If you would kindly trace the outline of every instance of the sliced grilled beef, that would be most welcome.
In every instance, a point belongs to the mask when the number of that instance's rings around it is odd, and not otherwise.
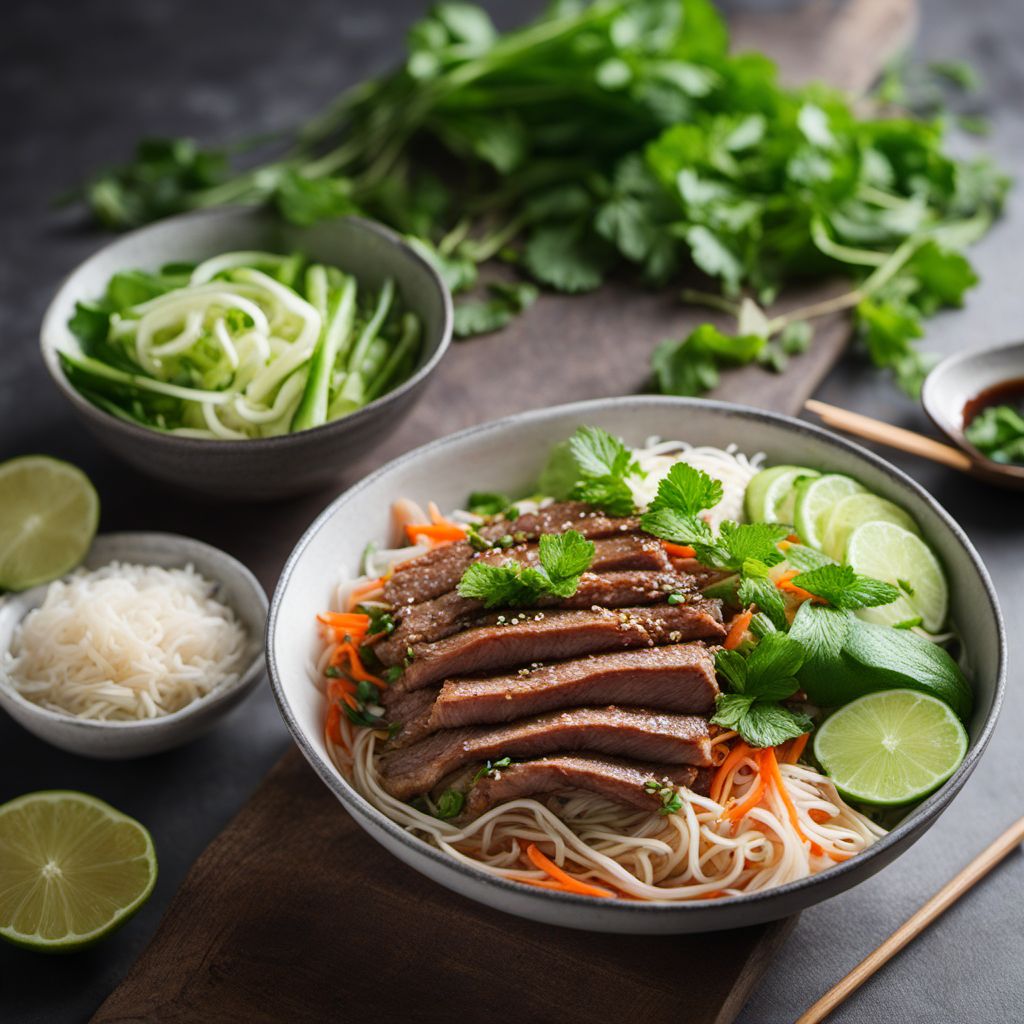
[[[566,754],[517,763],[478,780],[471,788],[463,813],[466,818],[475,818],[493,806],[523,797],[533,797],[564,790],[586,790],[622,804],[643,810],[658,811],[662,805],[661,796],[644,788],[644,784],[651,780],[689,788],[706,795],[710,782],[710,770],[684,766],[646,765],[589,754]]]
[[[399,800],[429,791],[442,778],[467,764],[505,757],[528,758],[568,751],[589,751],[648,762],[705,766],[710,764],[710,742],[706,721],[700,717],[664,714],[635,709],[608,707],[562,711],[495,727],[478,727],[442,731],[406,748],[390,751],[381,758],[381,776],[384,787]]]
[[[432,689],[415,690],[388,700],[389,720],[404,723],[395,741],[405,746],[441,729],[504,722],[562,708],[611,704],[636,706],[675,713],[708,714],[714,707],[718,692],[713,655],[704,644],[694,643],[604,653],[491,677],[448,679],[437,692]]]
[[[688,594],[697,592],[693,578],[672,572],[650,572],[639,569],[620,571],[584,573],[575,594],[568,598],[552,596],[539,598],[537,606],[577,609],[598,606],[614,608],[663,602],[670,593]],[[464,597],[454,590],[434,599],[411,606],[397,613],[398,625],[394,632],[376,645],[375,652],[384,664],[391,665],[401,661],[410,645],[438,640],[457,632],[483,613],[483,603],[477,599]],[[603,542],[621,547],[620,539]]]
[[[451,676],[491,672],[535,662],[567,659],[612,650],[654,646],[694,639],[720,640],[725,634],[719,601],[700,599],[685,604],[627,608],[614,611],[600,608],[572,611],[525,611],[485,617],[478,626],[438,641],[410,646],[411,660],[393,687],[399,693],[427,686]]]
[[[510,557],[523,558],[512,551],[497,550],[479,555],[468,542],[455,542],[434,549],[397,567],[384,589],[385,600],[397,606],[401,606],[428,600],[454,589],[465,570],[474,559],[479,557],[500,562]],[[598,539],[633,533],[638,529],[638,521],[632,518],[610,518],[580,503],[558,503],[534,513],[525,514],[514,520],[504,520],[483,526],[479,531],[485,539],[493,541],[509,534],[523,541],[532,541],[542,534],[574,529],[590,539]],[[663,557],[655,564],[607,564],[603,568],[668,568],[668,559]],[[595,568],[601,568],[595,556]]]

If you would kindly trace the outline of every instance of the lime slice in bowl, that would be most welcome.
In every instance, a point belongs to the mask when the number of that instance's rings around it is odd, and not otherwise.
[[[839,474],[826,474],[814,479],[804,480],[797,484],[794,509],[794,523],[797,534],[803,544],[820,550],[822,546],[822,536],[824,521],[835,505],[848,496],[865,491],[864,487],[851,477]]]
[[[798,481],[804,478],[813,478],[819,476],[818,471],[804,467],[789,465],[779,465],[760,471],[748,484],[745,496],[745,510],[749,522],[792,522],[792,506],[787,504]]]
[[[45,456],[24,456],[0,464],[0,589],[23,590],[59,577],[77,566],[87,553],[97,530],[99,518],[99,499],[89,479],[77,468],[65,462]]]
[[[897,505],[877,495],[865,492],[852,494],[839,500],[826,515],[821,524],[822,550],[836,560],[845,561],[847,541],[854,530],[861,525],[870,522],[881,521],[893,523],[913,533],[918,533],[917,525],[911,516]]]
[[[138,822],[92,796],[72,791],[43,791],[25,795],[0,806],[0,937],[22,946],[42,951],[64,952],[90,945],[124,923],[148,899],[157,878],[157,864],[152,840],[147,830]]]
[[[942,567],[932,549],[914,533],[888,522],[872,522],[859,527],[852,533],[847,544],[847,561],[856,572],[899,586],[903,592],[896,602],[875,608],[862,609],[856,613],[865,620],[891,626],[920,616],[923,628],[934,633],[941,630],[947,618],[949,592]]]
[[[843,796],[853,801],[882,806],[901,806],[924,798],[949,778],[961,764],[968,748],[968,738],[964,727],[949,706],[933,697],[914,690],[898,689],[868,694],[839,709],[818,728],[814,742],[815,756]]]

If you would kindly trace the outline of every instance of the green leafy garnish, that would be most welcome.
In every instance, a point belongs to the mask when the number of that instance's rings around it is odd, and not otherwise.
[[[540,491],[561,500],[570,499],[586,502],[614,516],[627,516],[635,510],[633,494],[628,482],[631,477],[643,475],[632,451],[619,440],[600,427],[580,426],[568,441],[555,447],[539,482]]]
[[[504,494],[495,492],[472,492],[468,497],[466,505],[468,511],[478,516],[503,516],[508,517],[509,513],[516,511],[511,498]]]
[[[809,731],[813,724],[807,715],[787,708],[779,702],[793,695],[799,687],[796,676],[803,664],[805,655],[802,645],[781,632],[771,632],[762,637],[747,657],[733,650],[721,650],[716,653],[716,669],[729,683],[732,692],[719,694],[716,704],[716,712],[710,721],[727,729],[735,729],[746,742],[757,748],[773,746]]]
[[[967,440],[986,456],[994,461],[1005,464],[1014,463],[1024,463],[1024,417],[1012,406],[1004,404],[986,407],[970,421],[964,432]]]
[[[521,607],[533,605],[542,596],[570,597],[576,592],[582,574],[589,568],[594,556],[595,546],[578,532],[571,530],[561,534],[546,534],[540,537],[538,546],[540,569],[510,560],[499,566],[475,561],[465,571],[457,587],[460,596],[481,600],[487,609],[500,606]]]
[[[535,286],[527,282],[510,283],[492,283],[488,285],[489,298],[478,300],[467,300],[457,305],[454,312],[453,330],[456,338],[465,338],[498,331],[507,325],[535,301],[538,291]]]
[[[643,787],[646,792],[657,796],[661,802],[661,806],[658,810],[659,814],[665,816],[678,812],[683,806],[681,797],[677,787],[651,778],[643,783]]]
[[[676,462],[659,482],[657,494],[641,518],[641,528],[654,535],[677,544],[692,545],[711,542],[712,531],[700,513],[713,508],[721,500],[723,491],[721,482],[710,477],[707,473],[682,462]]]
[[[825,600],[834,607],[846,610],[853,610],[890,604],[899,597],[899,589],[891,584],[856,573],[849,565],[825,565],[797,575],[792,580],[793,584]]]
[[[446,820],[456,817],[461,811],[464,805],[465,797],[463,793],[449,788],[442,793],[436,803],[436,817]]]
[[[475,783],[484,776],[495,776],[497,772],[512,765],[512,758],[507,756],[493,761],[489,760],[472,776],[471,784]]]

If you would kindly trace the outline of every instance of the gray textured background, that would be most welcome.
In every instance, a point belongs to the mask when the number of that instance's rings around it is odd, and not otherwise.
[[[98,450],[78,429],[45,376],[35,345],[39,317],[59,278],[103,240],[72,216],[47,209],[51,197],[95,167],[123,156],[139,135],[191,134],[212,141],[288,126],[322,105],[338,88],[388,66],[399,53],[404,28],[427,4],[408,0],[296,0],[276,5],[184,0],[81,0],[76,4],[24,1],[7,7],[0,42],[0,108],[4,115],[0,162],[0,459],[37,450],[68,458],[88,468],[107,504],[102,528],[174,528],[232,549],[231,513],[168,498],[138,517],[131,508],[151,495],[148,487]],[[96,950],[53,960],[9,948],[0,948],[0,1020],[45,1024],[84,1020],[116,984],[147,941],[189,865],[244,800],[289,741],[266,687],[207,738],[181,751],[133,764],[94,764],[55,751],[0,720],[0,800],[47,786],[83,788],[142,818],[153,829],[162,873],[152,900],[135,921]],[[746,1024],[790,1022],[1024,809],[1019,740],[1024,714],[1016,668],[1024,653],[1020,526],[1024,501],[910,459],[894,459],[927,486],[968,530],[991,569],[1004,606],[1011,643],[1010,695],[991,749],[967,786],[929,835],[894,865],[854,891],[807,912],[740,1019]],[[835,1014],[835,1021],[1009,1022],[1024,1020],[1023,912],[1024,858],[1017,854]],[[994,132],[986,144],[1010,170],[1019,171],[1024,153],[1024,7],[1019,0],[925,0],[918,54],[931,59],[967,57],[984,73]],[[974,253],[982,281],[963,311],[944,314],[929,325],[926,348],[942,353],[1019,336],[1024,302],[1019,253],[1024,236],[1024,192],[1012,195],[1007,217]],[[927,429],[923,414],[852,355],[826,382],[818,397],[913,428]],[[296,538],[270,508],[267,544],[282,559]],[[503,25],[518,21],[538,3],[491,3]],[[322,495],[308,500],[309,519],[327,499]]]

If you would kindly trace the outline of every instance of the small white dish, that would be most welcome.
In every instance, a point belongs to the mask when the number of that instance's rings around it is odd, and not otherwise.
[[[260,680],[264,672],[263,643],[268,603],[263,587],[246,567],[228,554],[202,542],[174,534],[135,532],[98,535],[82,565],[93,570],[115,561],[180,569],[189,564],[218,587],[217,597],[233,609],[248,634],[245,667],[236,679],[220,686],[176,712],[162,717],[137,721],[105,721],[81,719],[41,707],[17,693],[7,673],[6,660],[15,629],[29,611],[43,603],[47,585],[7,596],[0,604],[0,705],[13,719],[36,736],[65,751],[99,759],[129,759],[165,751],[195,739],[244,698]]]

